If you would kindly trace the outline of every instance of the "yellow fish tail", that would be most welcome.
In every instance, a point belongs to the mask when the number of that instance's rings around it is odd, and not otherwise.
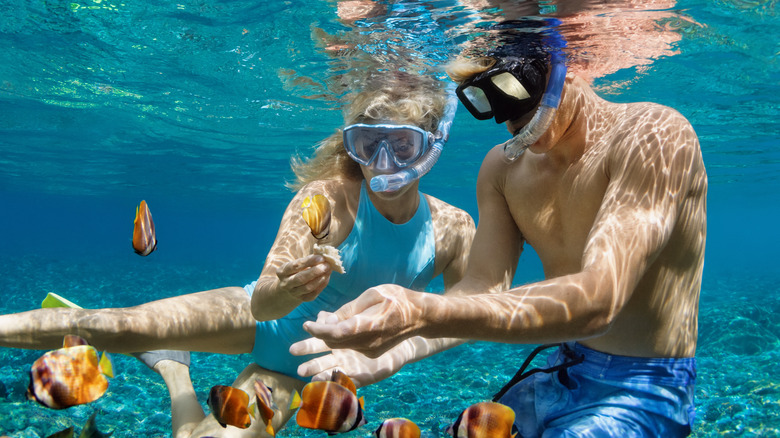
[[[296,409],[301,406],[302,401],[300,396],[298,392],[294,390],[290,405],[290,409]]]
[[[107,353],[104,352],[101,358],[98,366],[101,373],[111,378],[114,378],[113,365]]]

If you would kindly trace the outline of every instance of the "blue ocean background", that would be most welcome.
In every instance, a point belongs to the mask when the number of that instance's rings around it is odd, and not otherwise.
[[[257,278],[291,193],[283,184],[292,178],[289,163],[291,154],[310,154],[314,145],[341,125],[341,114],[334,98],[342,92],[328,80],[342,73],[345,65],[324,50],[317,29],[333,35],[360,31],[336,19],[336,1],[251,2],[244,0],[121,3],[108,0],[8,0],[0,4],[0,213],[0,313],[36,309],[47,292],[56,292],[86,307],[116,307],[223,286],[241,286]],[[693,437],[780,437],[780,274],[778,268],[780,197],[780,21],[775,0],[685,0],[667,10],[686,19],[672,30],[681,37],[671,45],[676,53],[655,57],[641,67],[620,69],[593,82],[602,97],[619,102],[652,101],[674,107],[690,120],[699,136],[709,177],[708,238],[700,307],[696,422]],[[467,405],[488,399],[512,375],[533,346],[471,343],[409,366],[391,378],[362,390],[369,424],[349,436],[368,436],[385,417],[405,416],[419,423],[425,436],[446,436],[444,429]],[[117,436],[170,436],[169,399],[161,378],[132,357],[113,355],[117,373],[105,397],[90,405],[55,412],[25,399],[29,365],[43,352],[0,349],[0,433],[14,437],[43,437],[73,425],[78,430],[93,412],[100,428]],[[475,181],[484,151],[508,137],[503,127],[477,121],[460,109],[441,160],[421,184],[422,190],[467,210],[477,219]],[[229,384],[250,361],[249,357],[194,353],[191,374],[202,403],[212,385]],[[133,254],[130,244],[135,206],[144,198],[154,213],[159,249],[146,259]],[[425,28],[412,47],[434,64],[451,53],[436,47],[451,36],[445,29]],[[530,247],[522,256],[515,284],[542,279],[541,266]],[[436,13],[421,13],[439,2],[403,2],[419,23],[437,23]],[[445,3],[452,25],[468,22],[467,11],[459,4]],[[280,437],[324,436],[289,424]]]

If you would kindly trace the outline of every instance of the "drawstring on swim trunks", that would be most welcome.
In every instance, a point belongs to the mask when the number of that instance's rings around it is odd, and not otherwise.
[[[552,373],[556,371],[561,371],[565,374],[565,369],[583,362],[585,358],[584,354],[577,355],[568,345],[556,343],[557,344],[545,344],[535,348],[524,362],[518,371],[509,382],[494,395],[492,400],[496,402],[513,386],[519,382],[532,375],[541,372],[548,373]],[[542,351],[554,347],[561,347],[565,356],[568,360],[558,365],[548,368],[534,368],[525,372],[525,370],[534,358]],[[567,378],[567,375],[560,377]]]

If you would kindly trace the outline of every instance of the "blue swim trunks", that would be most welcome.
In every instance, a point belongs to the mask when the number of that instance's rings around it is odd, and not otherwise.
[[[512,386],[498,401],[513,408],[516,414],[515,426],[518,430],[517,438],[545,437],[678,437],[690,434],[694,416],[694,387],[696,375],[696,358],[644,358],[613,355],[593,350],[577,343],[568,343],[560,346],[547,360],[549,367],[565,365],[563,369],[550,373],[536,373]],[[572,362],[580,362],[570,366],[566,365]]]

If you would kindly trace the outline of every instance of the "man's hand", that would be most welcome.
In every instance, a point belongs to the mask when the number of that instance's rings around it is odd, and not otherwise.
[[[350,349],[355,350],[371,358],[378,358],[400,342],[414,335],[422,325],[421,319],[423,296],[428,295],[411,291],[396,285],[386,284],[369,289],[356,299],[346,304],[335,313],[321,312],[315,322],[309,321],[304,324],[304,328],[313,336],[320,339],[332,349]]]

